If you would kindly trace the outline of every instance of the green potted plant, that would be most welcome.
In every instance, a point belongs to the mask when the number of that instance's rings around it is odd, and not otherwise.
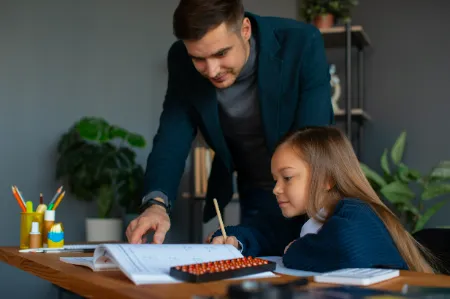
[[[399,217],[403,222],[406,228],[412,233],[416,232],[422,229],[433,215],[448,202],[449,198],[440,198],[450,193],[450,161],[441,161],[426,174],[422,175],[419,171],[412,169],[402,162],[406,141],[406,132],[402,132],[395,142],[390,151],[385,149],[380,159],[382,175],[369,168],[366,164],[361,163],[362,170],[374,189],[382,199],[387,200],[393,207]],[[417,193],[412,190],[418,190]]]
[[[358,0],[302,0],[301,14],[305,21],[313,24],[320,29],[330,28],[339,22],[343,23],[347,23],[351,18],[351,12],[354,7],[358,5]]]
[[[130,222],[139,216],[139,208],[142,202],[143,189],[144,177],[144,172],[143,168],[139,166],[134,168],[132,175],[124,176],[123,178],[124,184],[122,184],[120,194],[128,194],[128,196],[121,196],[119,199],[119,203],[124,210],[123,225],[123,238],[126,239],[125,231],[128,226]]]
[[[144,170],[136,161],[136,154],[131,148],[143,148],[147,144],[142,136],[115,125],[111,125],[104,119],[97,117],[84,117],[78,121],[65,133],[60,138],[57,149],[58,157],[56,168],[56,178],[66,185],[69,192],[75,195],[78,199],[88,201],[96,201],[98,210],[98,217],[86,219],[86,231],[87,241],[120,241],[122,237],[123,226],[121,217],[113,217],[112,213],[118,205],[124,207],[126,213],[136,213],[143,181]]]

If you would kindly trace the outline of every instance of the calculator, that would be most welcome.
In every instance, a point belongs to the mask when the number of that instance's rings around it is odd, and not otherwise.
[[[400,275],[400,271],[393,269],[362,268],[346,268],[338,270],[322,273],[314,276],[314,281],[322,283],[342,284],[349,285],[359,285],[364,286],[369,285],[391,279]]]

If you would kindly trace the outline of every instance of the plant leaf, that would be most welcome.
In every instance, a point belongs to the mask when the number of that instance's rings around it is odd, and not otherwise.
[[[410,181],[409,172],[409,168],[403,163],[399,163],[397,171],[398,175],[398,177],[402,182],[407,183]]]
[[[421,175],[419,171],[413,169],[409,169],[408,175],[411,180],[417,181],[421,179]]]
[[[415,198],[415,194],[406,184],[399,181],[395,181],[386,185],[380,189],[380,193],[389,201],[394,204],[398,204],[401,203],[406,204],[410,204],[410,201]]]
[[[450,161],[442,161],[435,167],[434,167],[430,175],[431,179],[435,179],[448,180],[450,179]]]
[[[123,140],[126,140],[126,138],[129,133],[128,131],[120,127],[114,125],[109,128],[109,135],[111,139],[119,138]]]
[[[378,174],[367,166],[366,164],[362,163],[360,163],[361,169],[365,175],[368,180],[372,181],[378,185],[380,187],[382,187],[386,185],[387,184],[385,180]]]
[[[391,158],[394,163],[394,164],[398,165],[401,161],[403,156],[406,140],[406,133],[407,132],[403,131],[398,138],[394,144],[391,151]]]
[[[389,150],[385,149],[381,157],[381,167],[385,174],[390,175],[391,175],[391,173],[388,160],[388,151]]]
[[[413,232],[416,232],[422,229],[432,216],[447,203],[449,199],[446,199],[442,201],[437,203],[427,210],[419,219],[416,223],[415,227]]]
[[[145,139],[141,136],[137,134],[133,133],[130,133],[127,138],[128,143],[132,146],[141,148],[145,147],[146,143]]]
[[[433,198],[439,196],[449,193],[450,193],[450,184],[431,184],[426,186],[421,196],[422,200],[428,200]]]
[[[97,117],[83,117],[75,126],[78,132],[83,139],[103,142],[109,140],[109,124],[104,119]]]
[[[108,218],[114,201],[114,193],[111,187],[106,185],[102,186],[98,189],[98,197],[97,201],[99,217],[102,218]]]
[[[420,213],[417,207],[413,205],[410,201],[407,201],[400,205],[399,210],[404,211],[408,211],[415,215],[419,217],[420,215]]]

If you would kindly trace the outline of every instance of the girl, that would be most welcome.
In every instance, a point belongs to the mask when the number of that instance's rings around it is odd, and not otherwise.
[[[228,238],[224,241],[219,230],[212,235],[212,243],[226,243],[233,244],[247,256],[283,255],[283,262],[286,267],[317,272],[323,272],[346,268],[369,268],[384,267],[425,272],[434,272],[420,251],[427,253],[403,227],[395,215],[382,203],[362,172],[357,158],[349,141],[341,131],[332,127],[314,127],[303,129],[287,135],[278,145],[272,158],[271,170],[276,184],[273,190],[282,213],[283,217],[260,215],[256,217],[254,223],[244,226],[226,227]],[[311,218],[305,224],[303,218],[304,214]]]

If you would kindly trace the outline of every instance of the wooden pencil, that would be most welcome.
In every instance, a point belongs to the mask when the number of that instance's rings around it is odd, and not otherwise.
[[[227,238],[226,232],[224,226],[222,219],[220,210],[216,198],[213,199],[217,215],[219,222],[220,227],[222,232],[222,234],[224,238],[225,241]]]

